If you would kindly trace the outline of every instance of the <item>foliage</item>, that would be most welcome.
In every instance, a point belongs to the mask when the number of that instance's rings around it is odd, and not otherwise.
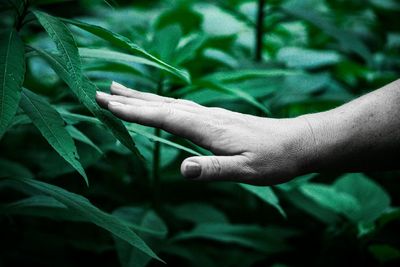
[[[400,245],[395,233],[400,221],[398,173],[340,173],[310,174],[274,187],[258,187],[228,183],[201,184],[183,180],[179,172],[180,163],[186,156],[210,153],[183,139],[161,131],[120,121],[96,104],[94,97],[97,90],[107,91],[112,80],[143,91],[193,100],[203,105],[216,106],[260,116],[289,117],[330,109],[396,79],[400,69],[400,28],[397,22],[400,3],[390,0],[349,1],[335,0],[266,0],[263,24],[257,24],[256,15],[260,1],[248,0],[211,1],[181,0],[135,1],[4,0],[0,2],[0,206],[0,266],[19,266],[164,266],[163,261],[172,266],[360,266],[393,266],[400,261]],[[262,38],[261,62],[256,56],[256,38]],[[254,34],[260,26],[265,35]]]

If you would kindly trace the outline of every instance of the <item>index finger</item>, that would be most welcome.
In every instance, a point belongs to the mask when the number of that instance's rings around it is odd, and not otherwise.
[[[126,121],[138,123],[147,126],[159,128],[174,134],[188,139],[201,146],[209,147],[209,139],[206,134],[207,122],[208,121],[202,113],[194,113],[179,109],[175,109],[173,104],[163,102],[158,105],[129,105],[114,101],[108,102],[108,109],[116,116]]]
[[[175,103],[179,104],[186,105],[193,108],[193,107],[198,108],[203,108],[203,106],[191,101],[183,99],[178,99],[162,96],[155,94],[145,92],[141,92],[130,88],[125,87],[125,86],[114,81],[113,81],[110,87],[110,90],[113,95],[118,95],[127,97],[140,99],[148,101],[160,102],[171,103]]]

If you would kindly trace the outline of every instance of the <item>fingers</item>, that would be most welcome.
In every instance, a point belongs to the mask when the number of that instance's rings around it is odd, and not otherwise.
[[[108,103],[112,101],[114,102],[118,102],[127,105],[136,106],[140,106],[155,107],[166,104],[168,103],[160,102],[151,102],[140,99],[127,97],[118,95],[111,95],[98,91],[96,94],[96,100],[99,105],[103,108],[108,108]],[[171,105],[171,108],[179,109],[184,110],[191,112],[193,111],[193,108],[186,105],[176,104],[171,104],[173,103],[167,105]]]
[[[118,102],[110,101],[108,104],[108,109],[116,116],[124,120],[141,124],[147,126],[160,128],[174,134],[191,140],[202,145],[200,140],[203,140],[204,130],[203,119],[198,115],[179,109],[172,109],[168,104],[154,106],[142,105],[129,105]]]
[[[118,117],[127,121],[137,123],[148,126],[160,128],[174,134],[188,139],[197,144],[213,151],[217,151],[213,145],[225,128],[224,127],[226,121],[229,121],[230,117],[229,112],[222,112],[221,109],[203,107],[192,102],[184,100],[179,100],[136,91],[128,89],[121,85],[113,82],[111,89],[112,92],[117,94],[112,95],[97,91],[96,100],[100,106],[109,110]]]
[[[111,85],[110,90],[113,95],[118,95],[127,97],[132,98],[140,99],[148,101],[160,102],[171,103],[176,103],[193,107],[202,107],[202,106],[194,102],[182,99],[177,99],[166,97],[161,96],[154,94],[142,92],[131,89],[128,88],[114,81],[113,81]]]
[[[104,108],[108,108],[108,106],[109,102],[113,101],[114,102],[118,102],[126,105],[139,106],[150,106],[155,107],[166,104],[171,105],[171,108],[185,110],[191,112],[193,112],[194,108],[187,105],[183,105],[179,103],[154,102],[135,98],[127,97],[119,95],[112,95],[98,91],[96,94],[96,100],[100,106]]]
[[[96,100],[99,105],[103,108],[107,109],[108,107],[109,102],[113,101],[115,102],[119,102],[125,104],[135,104],[131,102],[128,102],[128,98],[121,96],[113,96],[103,92],[97,91],[96,94]],[[139,100],[137,101],[141,101],[143,100]],[[139,103],[134,103],[137,104]]]
[[[240,155],[233,156],[211,156],[191,157],[184,160],[181,166],[181,171],[182,175],[189,179],[201,181],[230,181],[247,182],[253,178],[252,176],[254,172],[247,164],[248,160],[246,156]]]

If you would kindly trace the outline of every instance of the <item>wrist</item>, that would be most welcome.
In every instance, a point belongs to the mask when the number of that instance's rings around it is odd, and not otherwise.
[[[294,151],[295,155],[296,167],[296,176],[298,176],[314,172],[317,172],[320,158],[319,154],[318,137],[316,136],[317,132],[317,129],[315,129],[315,119],[307,115],[303,115],[293,119],[295,127],[292,131],[293,133],[292,138],[292,142],[296,144],[297,149]]]
[[[304,134],[304,138],[309,140],[305,141],[310,147],[310,149],[306,150],[306,154],[301,162],[302,170],[303,173],[308,173],[325,171],[330,170],[335,170],[335,166],[344,164],[348,157],[351,153],[352,148],[353,132],[344,121],[347,121],[345,114],[331,110],[324,112],[307,114],[298,117],[298,119],[302,120],[307,128],[307,134]]]
[[[296,177],[312,171],[312,165],[315,148],[315,143],[311,132],[307,122],[302,118],[277,119],[265,118],[261,118],[264,120],[263,127],[260,131],[255,131],[261,133],[256,142],[257,144],[250,156],[251,165],[258,177],[267,181],[268,184],[277,184],[286,182]]]
[[[282,131],[281,135],[282,137],[280,145],[282,156],[282,164],[279,168],[279,176],[285,177],[286,181],[295,177],[316,171],[316,165],[318,158],[317,144],[315,134],[310,121],[304,116],[287,119],[277,119],[281,127]]]

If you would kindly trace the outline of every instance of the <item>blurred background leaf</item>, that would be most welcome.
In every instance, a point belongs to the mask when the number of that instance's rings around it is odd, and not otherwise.
[[[398,21],[400,5],[396,0],[270,0],[189,1],[183,0],[128,1],[124,0],[93,1],[49,0],[32,1],[8,0],[0,2],[0,66],[1,70],[0,107],[0,266],[165,266],[153,258],[155,253],[170,266],[398,266],[400,246],[398,231],[400,221],[398,172],[335,173],[309,174],[272,188],[224,183],[197,183],[183,180],[179,171],[182,160],[191,155],[207,155],[211,153],[182,138],[144,126],[122,122],[93,102],[96,89],[108,92],[112,80],[141,91],[188,99],[207,106],[215,106],[254,115],[283,118],[331,109],[397,79],[400,72],[400,27]],[[29,100],[38,99],[41,116],[18,99],[23,85]],[[76,168],[87,174],[91,186],[85,187]],[[47,130],[42,134],[46,124],[59,141],[56,147]],[[263,5],[264,18],[258,20],[257,15]],[[67,153],[57,153],[64,147]]]

